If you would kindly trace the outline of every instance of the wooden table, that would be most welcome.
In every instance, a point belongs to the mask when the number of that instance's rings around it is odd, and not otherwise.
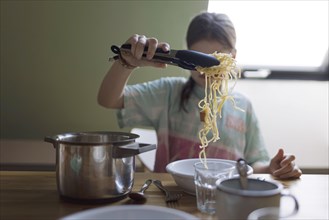
[[[49,172],[9,171],[0,171],[0,220],[18,220],[22,219],[45,220],[49,219],[53,220],[83,210],[104,206],[112,206],[133,204],[129,197],[115,203],[101,204],[79,204],[66,202],[59,198],[56,186],[56,179],[55,172]],[[303,175],[300,179],[287,181],[281,181],[286,188],[292,192],[298,199],[300,206],[298,214],[289,219],[329,219],[328,208],[328,175]],[[133,190],[137,191],[147,178],[158,179],[162,181],[164,186],[173,191],[181,191],[172,178],[170,174],[162,173],[135,173],[135,182]],[[203,219],[214,219],[216,217],[200,213],[197,209],[195,197],[184,193],[182,199],[173,208],[187,212]],[[145,192],[148,196],[146,204],[166,207],[167,205],[164,201],[164,195],[153,185]],[[252,176],[264,178],[269,180],[273,178],[266,174],[258,174]]]

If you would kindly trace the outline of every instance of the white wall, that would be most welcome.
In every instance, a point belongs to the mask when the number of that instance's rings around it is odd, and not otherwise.
[[[264,80],[240,80],[234,90],[242,92],[250,98],[253,104],[259,120],[267,146],[271,155],[274,155],[279,147],[284,147],[287,153],[295,154],[297,158],[297,162],[301,167],[314,168],[328,168],[328,110],[328,82],[308,81]]]

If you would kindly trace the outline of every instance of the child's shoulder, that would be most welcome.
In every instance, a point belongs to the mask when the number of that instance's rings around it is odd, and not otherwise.
[[[171,88],[181,87],[186,83],[187,79],[188,78],[182,77],[162,77],[162,78],[155,80],[152,82],[151,83],[156,85],[160,87],[173,87]]]
[[[163,77],[159,79],[160,81],[172,84],[185,84],[187,80],[187,78],[185,77]]]

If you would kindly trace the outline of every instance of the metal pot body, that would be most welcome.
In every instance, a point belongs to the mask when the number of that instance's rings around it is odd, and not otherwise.
[[[134,140],[140,136],[131,133],[113,132],[83,132],[81,133],[68,133],[45,138],[45,141],[52,142],[56,150],[56,165],[57,185],[58,191],[61,196],[69,199],[90,200],[106,200],[117,199],[123,197],[131,191],[134,181],[135,158],[134,155],[156,148],[154,145],[145,145],[142,147]]]

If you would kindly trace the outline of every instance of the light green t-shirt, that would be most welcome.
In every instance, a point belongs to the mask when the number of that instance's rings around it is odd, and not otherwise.
[[[197,85],[194,88],[186,106],[188,113],[180,108],[180,98],[181,90],[188,79],[181,77],[165,77],[157,80],[135,85],[127,85],[124,92],[124,108],[118,111],[118,122],[120,127],[130,127],[149,126],[154,128],[157,133],[158,143],[154,171],[157,172],[166,172],[165,168],[167,164],[175,160],[198,157],[200,150],[199,130],[203,127],[200,117],[198,102],[204,98],[204,89]],[[217,117],[217,122],[220,139],[214,143],[210,143],[207,148],[207,157],[234,160],[243,158],[251,165],[256,162],[269,162],[269,157],[259,127],[257,119],[251,104],[247,98],[241,94],[234,92],[232,94],[238,107],[243,109],[244,112],[235,109],[230,101],[225,102],[222,111],[222,118]]]

